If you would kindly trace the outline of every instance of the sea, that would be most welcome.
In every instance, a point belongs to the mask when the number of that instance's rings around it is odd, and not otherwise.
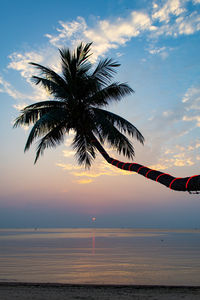
[[[146,229],[122,228],[53,228],[49,229],[35,228],[29,229],[0,229],[0,282],[33,282],[83,284],[158,285],[200,286],[200,229],[188,230]]]

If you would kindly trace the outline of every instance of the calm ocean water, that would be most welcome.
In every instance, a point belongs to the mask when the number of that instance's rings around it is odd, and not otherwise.
[[[83,229],[0,229],[0,281],[78,283],[119,284],[191,285],[200,285],[200,230],[167,230],[133,229],[99,229],[95,228]]]

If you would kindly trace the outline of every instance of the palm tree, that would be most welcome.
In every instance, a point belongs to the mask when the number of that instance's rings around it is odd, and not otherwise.
[[[134,158],[134,148],[127,136],[136,138],[139,142],[144,143],[144,138],[137,128],[123,118],[102,108],[108,105],[112,101],[119,101],[125,96],[134,92],[126,83],[112,82],[113,75],[119,64],[111,59],[102,59],[95,67],[89,62],[91,43],[84,44],[82,43],[72,52],[67,48],[59,50],[61,59],[62,75],[58,74],[51,69],[36,63],[29,63],[40,71],[41,75],[32,77],[33,83],[42,85],[53,98],[53,100],[37,102],[24,108],[21,112],[20,116],[15,120],[14,127],[33,124],[25,146],[25,152],[29,149],[34,140],[40,137],[36,153],[35,163],[46,148],[56,146],[63,142],[65,136],[72,129],[75,134],[72,145],[75,151],[79,164],[89,168],[96,156],[96,152],[99,151],[107,162],[121,169],[129,171],[133,171],[150,179],[158,182],[172,189],[182,191],[196,191],[200,190],[200,175],[183,178],[176,178],[172,176],[136,163],[125,163],[111,158],[103,147],[105,141],[119,153],[130,159]]]

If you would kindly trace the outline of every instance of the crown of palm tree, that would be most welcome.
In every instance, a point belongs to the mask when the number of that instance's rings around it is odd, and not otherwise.
[[[127,136],[134,137],[142,143],[144,142],[144,138],[137,128],[123,118],[102,108],[109,105],[111,101],[119,101],[125,96],[134,92],[126,83],[112,82],[113,76],[120,65],[111,59],[107,58],[99,61],[97,65],[93,66],[89,60],[90,55],[91,43],[84,44],[82,43],[72,52],[67,48],[59,50],[61,59],[62,73],[60,76],[50,68],[31,62],[30,64],[36,67],[40,72],[40,76],[33,76],[32,79],[37,86],[39,84],[46,89],[53,99],[48,101],[41,101],[25,107],[21,112],[20,116],[15,120],[14,127],[25,125],[33,125],[27,140],[25,147],[26,152],[35,140],[39,140],[36,152],[35,164],[46,148],[56,146],[63,142],[65,136],[72,129],[75,134],[72,145],[76,152],[78,163],[90,168],[92,161],[96,155],[96,150],[100,151],[98,145],[106,142],[120,153],[129,158],[133,158],[134,154],[134,148]]]

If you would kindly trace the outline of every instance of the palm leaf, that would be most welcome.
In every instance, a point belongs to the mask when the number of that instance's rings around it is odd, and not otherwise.
[[[36,138],[41,136],[47,133],[51,130],[57,127],[61,124],[63,124],[65,123],[66,128],[70,126],[69,125],[67,117],[66,112],[60,109],[55,109],[51,111],[50,111],[39,118],[39,119],[32,128],[28,137],[25,147],[24,151],[27,151],[30,147],[33,142]]]
[[[106,140],[119,154],[123,153],[123,155],[129,158],[133,158],[135,153],[134,154],[134,149],[132,145],[126,136],[121,133],[108,119],[96,116],[96,126],[104,140]]]
[[[69,91],[68,93],[67,84],[65,88],[64,88],[53,81],[49,79],[44,78],[36,76],[32,76],[32,80],[36,85],[40,84],[52,95],[57,99],[66,100],[68,100],[69,96]]]
[[[93,159],[95,159],[95,155],[94,146],[92,145],[91,138],[90,136],[84,135],[81,133],[77,132],[72,143],[74,150],[76,150],[76,155],[78,159],[78,163],[81,165],[85,164],[85,168],[89,168],[91,165]]]
[[[62,108],[60,107],[66,108],[66,102],[62,101],[59,101],[49,100],[47,101],[43,101],[35,103],[32,104],[25,107],[22,111],[28,110],[34,108],[43,108],[41,107],[49,108],[47,107],[51,108],[55,108],[59,107]]]
[[[105,60],[100,60],[92,75],[90,76],[93,78],[103,85],[107,85],[111,80],[113,76],[114,72],[115,74],[116,72],[115,68],[120,66],[121,65],[111,59],[106,58]]]
[[[68,132],[69,130],[66,129],[65,122],[62,122],[56,127],[49,131],[40,141],[37,148],[36,155],[34,163],[36,163],[40,155],[42,155],[45,149],[51,147],[55,147],[60,144],[64,141],[64,134]]]
[[[143,145],[144,141],[144,137],[143,136],[136,127],[129,122],[123,118],[111,112],[98,108],[93,108],[94,113],[98,118],[105,119],[105,118],[111,122],[112,124],[113,125],[118,127],[119,129],[120,130],[124,132],[125,134],[128,133],[128,135],[133,136],[131,137],[136,137],[138,141],[140,141]]]
[[[126,83],[112,83],[112,84],[106,87],[101,90],[97,91],[94,95],[89,98],[88,101],[90,104],[91,105],[99,106],[108,105],[111,100],[118,101],[125,96],[130,94],[134,92]]]
[[[15,119],[13,127],[15,128],[22,125],[28,125],[33,124],[37,121],[44,115],[49,112],[55,109],[56,108],[61,108],[66,109],[66,104],[65,102],[51,101],[43,101],[25,107],[22,111],[21,109],[21,115],[17,118]]]
[[[91,64],[88,62],[90,47],[92,43],[88,43],[84,47],[82,43],[77,47],[77,50],[72,53],[71,52],[68,48],[59,49],[60,54],[62,63],[62,73],[69,84],[73,77],[74,78],[78,75],[80,76],[87,73],[91,67]]]
[[[36,67],[40,71],[42,75],[45,75],[45,78],[50,80],[52,81],[61,87],[61,88],[66,89],[67,89],[67,85],[64,79],[50,68],[42,66],[42,65],[35,63],[31,62],[28,64],[30,64]]]
[[[77,60],[78,67],[79,66],[83,64],[83,63],[88,62],[88,58],[92,55],[90,54],[89,54],[92,43],[88,43],[84,46],[82,42],[77,48],[76,52],[74,52],[74,56]]]

